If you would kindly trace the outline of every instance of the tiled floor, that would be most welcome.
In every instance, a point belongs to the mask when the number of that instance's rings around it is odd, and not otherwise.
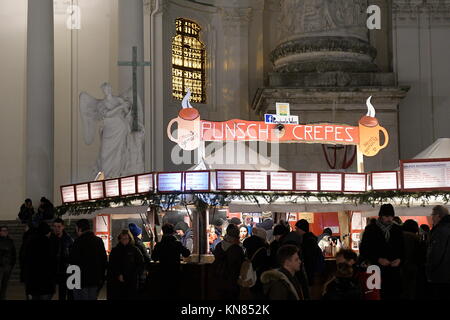
[[[7,292],[6,296],[7,300],[26,300],[25,295],[25,291],[23,283],[18,282],[14,281],[9,283]],[[98,300],[106,300],[106,287],[104,286],[101,291]],[[53,300],[57,300],[58,297],[56,293],[53,298]]]

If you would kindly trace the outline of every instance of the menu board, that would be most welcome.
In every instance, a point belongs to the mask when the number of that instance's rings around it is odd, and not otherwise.
[[[119,180],[117,179],[113,179],[115,180],[108,180],[104,181],[105,185],[105,193],[106,197],[114,197],[119,196]]]
[[[366,174],[345,174],[344,181],[344,191],[347,192],[365,192],[367,187],[366,182]]]
[[[271,172],[270,175],[270,189],[273,190],[293,190],[293,173],[291,172]]]
[[[185,175],[185,191],[209,191],[210,187],[210,177],[209,172],[205,171],[199,171],[197,172],[186,172]]]
[[[97,181],[99,182],[92,182],[89,184],[90,188],[91,199],[99,199],[104,198],[103,182],[101,181]]]
[[[244,174],[244,189],[247,190],[268,190],[268,181],[267,176],[268,176],[267,172],[255,171],[245,171]]]
[[[296,190],[301,191],[317,191],[319,190],[318,183],[318,173],[301,172],[297,172],[299,173],[296,173]]]
[[[217,190],[238,190],[242,189],[242,179],[241,172],[239,171],[217,171],[216,174],[217,186]]]
[[[436,161],[405,162],[402,167],[403,171],[403,189],[450,189],[450,159],[446,160]]]
[[[88,184],[79,184],[81,185],[76,185],[76,197],[77,201],[82,201],[89,200],[89,193]]]
[[[320,190],[323,191],[342,191],[342,174],[338,173],[321,173],[320,176]]]
[[[159,173],[158,176],[158,191],[163,192],[178,191],[182,191],[182,175],[181,171],[176,173]]]
[[[138,190],[136,191],[139,193],[146,193],[150,191],[153,191],[153,174],[144,174],[146,175],[141,175],[137,176],[137,186]]]
[[[62,200],[63,203],[75,202],[75,189],[73,185],[72,186],[68,186],[64,187],[61,188]]]
[[[136,192],[136,177],[134,176],[130,177],[122,178],[120,179],[121,189],[121,194],[124,195],[128,195],[135,194]]]
[[[372,172],[371,175],[372,186],[372,190],[395,190],[398,188],[397,181],[397,172],[393,171],[391,172]]]

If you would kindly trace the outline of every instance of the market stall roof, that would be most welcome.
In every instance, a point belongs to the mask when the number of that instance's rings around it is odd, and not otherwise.
[[[287,171],[269,159],[244,143],[239,143],[239,147],[237,149],[238,153],[234,162],[241,160],[243,162],[241,163],[226,164],[225,157],[227,152],[226,145],[218,149],[203,159],[197,164],[188,169],[189,171],[206,170],[222,170],[226,169],[247,170],[256,170],[279,171]],[[241,156],[245,154],[245,158]]]
[[[432,144],[412,158],[413,159],[431,159],[450,158],[450,138],[439,138]],[[398,168],[397,166],[396,170],[400,170],[399,166]]]

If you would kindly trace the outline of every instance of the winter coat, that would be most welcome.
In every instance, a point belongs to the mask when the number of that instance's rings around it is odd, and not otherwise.
[[[244,253],[242,248],[240,245],[233,242],[226,236],[225,239],[218,244],[213,252],[215,259],[211,267],[213,271],[214,279],[219,297],[225,299],[237,299],[239,292],[238,280],[241,266],[244,260]]]
[[[193,250],[193,232],[191,228],[187,229],[184,235],[185,236],[182,236],[180,240],[183,246],[186,247],[191,253]]]
[[[143,243],[142,240],[137,237],[134,238],[135,243],[135,247],[139,250],[143,257],[144,261],[144,268],[148,270],[150,265],[151,259],[151,258],[147,250],[147,249]]]
[[[255,284],[251,289],[253,296],[263,292],[263,290],[261,281],[260,281],[262,273],[270,269],[271,269],[271,265],[270,258],[268,255],[268,246],[266,242],[261,238],[257,236],[252,236],[244,240],[243,247],[246,249],[245,254],[248,259],[251,259],[252,263],[253,270],[256,271],[257,280]]]
[[[19,212],[18,216],[20,220],[23,224],[31,222],[34,214],[35,214],[34,208],[33,207],[29,208],[24,204],[22,204],[20,208],[20,212]]]
[[[105,279],[105,272],[107,264],[107,257],[103,241],[92,232],[88,230],[78,237],[74,242],[69,255],[69,263],[80,267],[81,271],[81,288],[92,287],[100,287],[103,283]]]
[[[368,260],[370,264],[379,265],[378,260],[380,258],[384,258],[390,261],[393,261],[397,259],[403,260],[404,254],[404,245],[403,232],[400,226],[394,223],[390,231],[390,236],[389,241],[386,241],[385,237],[382,231],[376,223],[368,225],[365,229],[360,246],[360,254],[364,260]]]
[[[278,269],[275,269],[264,272],[261,276],[261,281],[264,287],[264,292],[269,300],[304,300],[303,295],[301,287],[296,277],[291,275],[287,270],[282,268]]]
[[[450,215],[448,215],[443,217],[439,223],[432,229],[430,237],[430,244],[427,253],[426,273],[428,281],[432,283],[450,284]]]
[[[324,265],[324,259],[322,251],[318,245],[317,237],[311,232],[307,232],[302,236],[301,253],[301,257],[304,263],[305,270],[309,281],[311,285],[314,278],[314,274],[323,271]]]
[[[423,257],[422,247],[420,239],[418,235],[411,232],[403,231],[404,243],[404,258],[401,266],[402,274],[402,284],[403,292],[402,297],[406,299],[413,299],[415,298],[418,275],[420,265],[422,264]]]
[[[112,249],[109,259],[108,270],[108,299],[120,299],[135,298],[139,287],[141,276],[144,270],[144,259],[139,249],[131,244],[125,246],[120,243]],[[122,274],[124,282],[119,281],[118,278]]]
[[[54,234],[51,235],[50,239],[52,242],[53,247],[55,251],[56,261],[56,271],[58,275],[65,275],[69,264],[69,253],[72,246],[74,242],[71,236],[64,230],[61,237],[59,237]]]
[[[36,232],[36,229],[32,228],[30,228],[23,234],[22,239],[22,243],[19,251],[19,255],[20,275],[20,280],[23,284],[25,281],[25,271],[26,263],[25,265],[26,259],[26,249],[33,238],[33,236]]]
[[[363,300],[363,293],[358,280],[354,278],[350,277],[351,278],[343,277],[336,277],[326,284],[324,294],[322,300]]]
[[[38,209],[38,213],[37,214],[40,220],[50,220],[54,218],[54,208],[53,204],[49,201],[47,199],[47,201],[40,205]]]
[[[0,237],[0,269],[7,270],[12,270],[16,262],[16,251],[13,240],[8,237]]]
[[[161,266],[161,270],[174,271],[179,270],[180,262],[180,256],[187,257],[192,253],[188,249],[183,246],[181,242],[176,239],[173,235],[164,235],[159,243],[155,245],[152,255],[152,259],[155,261],[159,261]]]
[[[280,267],[278,262],[277,259],[277,252],[281,245],[281,244],[279,240],[274,240],[270,243],[269,248],[269,257],[271,265],[272,268],[276,268]]]
[[[45,235],[38,233],[34,233],[25,249],[25,259],[24,263],[25,269],[24,271],[26,288],[27,294],[36,295],[51,295],[55,293],[56,273],[56,260],[55,251],[49,238]]]

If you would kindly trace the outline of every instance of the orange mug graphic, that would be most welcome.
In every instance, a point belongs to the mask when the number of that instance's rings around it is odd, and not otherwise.
[[[368,112],[366,116],[362,117],[359,121],[359,136],[360,134],[359,145],[361,152],[366,156],[373,156],[377,154],[380,150],[385,148],[388,144],[389,140],[389,136],[386,129],[380,126],[377,119],[375,117],[375,110],[373,106],[370,101],[372,97],[369,97],[366,103],[368,108]],[[380,132],[382,132],[384,136],[384,144],[380,146]]]
[[[170,140],[176,143],[184,150],[194,150],[198,148],[200,144],[200,115],[197,109],[194,108],[190,105],[189,100],[191,93],[188,88],[187,93],[182,102],[183,107],[180,111],[177,118],[172,119],[169,123],[167,129],[167,133]],[[172,127],[176,121],[178,125],[177,134],[177,139],[173,136],[171,131]]]

